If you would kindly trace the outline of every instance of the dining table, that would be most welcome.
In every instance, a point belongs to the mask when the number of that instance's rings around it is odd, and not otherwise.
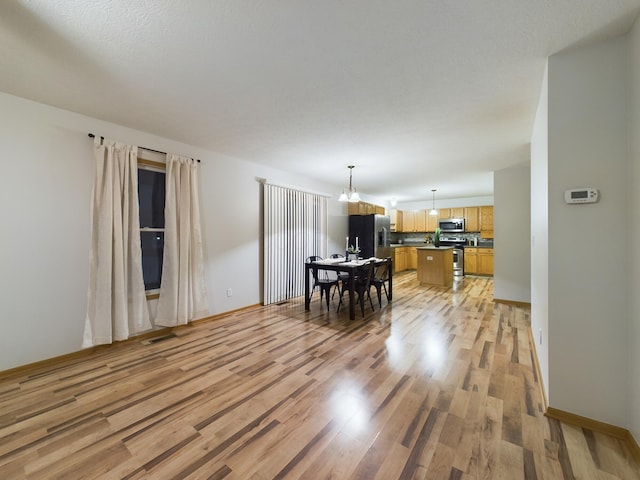
[[[360,269],[373,259],[375,268],[388,262],[388,300],[392,301],[392,287],[393,267],[391,258],[373,258],[367,259],[361,259],[348,261],[343,258],[333,258],[309,262],[305,262],[305,310],[310,310],[311,294],[310,274],[317,270],[332,271],[348,274],[349,289],[349,316],[350,320],[355,320],[355,300],[354,296],[355,279]]]

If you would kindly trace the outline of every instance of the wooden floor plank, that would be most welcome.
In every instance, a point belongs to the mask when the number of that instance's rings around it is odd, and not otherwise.
[[[456,280],[452,289],[420,286],[413,271],[394,276],[394,301],[349,321],[346,307],[338,315],[335,300],[328,311],[315,295],[307,312],[302,298],[177,328],[159,342],[149,338],[121,343],[54,363],[0,375],[0,479],[94,478],[135,480],[152,478],[249,480],[286,479],[481,479],[640,479],[639,469],[620,440],[558,422],[543,415],[544,403],[533,362],[529,308],[493,303],[491,278],[467,277]]]

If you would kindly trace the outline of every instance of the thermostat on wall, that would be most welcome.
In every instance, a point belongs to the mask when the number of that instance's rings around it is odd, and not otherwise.
[[[572,189],[566,190],[564,195],[566,204],[594,203],[598,201],[599,195],[598,190],[594,188],[579,188],[577,189]]]

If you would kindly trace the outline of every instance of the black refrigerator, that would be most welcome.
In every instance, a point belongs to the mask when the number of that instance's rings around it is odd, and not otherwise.
[[[385,258],[390,256],[390,241],[389,237],[390,231],[390,216],[371,214],[369,215],[349,215],[349,245],[355,246],[357,237],[360,250],[359,256],[366,259],[372,257]]]

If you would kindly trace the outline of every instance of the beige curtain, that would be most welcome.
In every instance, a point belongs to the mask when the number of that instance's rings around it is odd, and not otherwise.
[[[155,325],[170,326],[183,325],[194,319],[209,315],[206,290],[199,204],[199,176],[197,163],[189,158],[167,154],[165,219],[165,230],[162,278]]]
[[[106,140],[102,141],[96,137],[94,141],[95,172],[92,196],[91,227],[90,274],[88,293],[88,303],[83,340],[83,348],[127,339],[132,335],[152,328],[149,320],[142,269],[139,224],[137,166],[137,147]]]

